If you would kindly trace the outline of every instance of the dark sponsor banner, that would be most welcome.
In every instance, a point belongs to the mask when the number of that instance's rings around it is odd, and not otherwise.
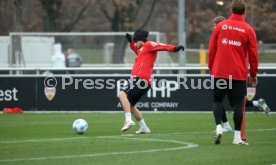
[[[57,86],[55,88],[55,94],[54,98],[50,101],[46,96],[44,91],[45,89],[44,78],[40,77],[37,82],[38,88],[37,96],[38,100],[38,109],[41,110],[91,110],[98,111],[96,110],[105,111],[115,110],[115,105],[117,104],[116,89],[116,83],[113,88],[109,89],[104,88],[103,85],[105,85],[103,81],[110,78],[106,77],[102,78],[96,77],[55,77],[57,82]],[[100,81],[94,85],[92,84],[98,81]],[[64,81],[64,87],[62,85]]]
[[[36,78],[32,77],[0,77],[0,110],[3,110],[3,108],[8,108],[19,107],[28,110],[33,110],[37,109],[36,84]]]
[[[120,87],[124,86],[124,82],[128,81],[128,77],[108,77],[56,77],[57,84],[54,98],[50,101],[45,95],[44,82],[44,78],[38,78],[38,109],[43,110],[91,110],[108,111],[113,110],[118,111],[123,109],[117,97],[120,91]],[[146,94],[142,98],[136,105],[139,109],[147,111],[170,111],[193,110],[209,111],[211,107],[211,90],[192,89],[186,89],[186,87],[178,84],[178,81],[185,81],[180,79],[180,80],[175,76],[170,76],[166,77],[156,77],[156,80],[152,83],[153,88]],[[195,85],[190,88],[196,88],[198,82],[209,78],[195,77]],[[187,77],[187,84],[190,84],[191,79]],[[189,85],[186,86],[189,88]]]
[[[79,76],[75,77],[65,76],[47,77],[47,79],[44,77],[1,77],[0,92],[0,108],[18,106],[26,110],[69,111],[73,111],[77,110],[82,111],[121,111],[122,108],[117,97],[120,91],[120,87],[130,78],[126,76],[110,76]],[[156,76],[152,84],[152,89],[146,94],[142,98],[136,105],[140,110],[149,111],[212,111],[212,98],[213,100],[211,77],[197,76],[182,77],[173,75],[171,76]],[[273,85],[276,84],[276,77],[260,77],[258,86],[253,99],[254,100],[264,97],[272,110],[276,109],[276,104],[272,101],[276,99],[275,91],[273,94]],[[230,109],[226,99],[226,109]]]

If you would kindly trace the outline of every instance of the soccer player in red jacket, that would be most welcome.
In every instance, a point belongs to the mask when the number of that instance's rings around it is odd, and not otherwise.
[[[133,37],[127,33],[126,37],[130,44],[130,47],[134,52],[137,56],[134,64],[132,69],[131,78],[127,86],[126,85],[119,94],[119,99],[123,108],[125,115],[125,121],[123,126],[120,130],[125,131],[135,125],[131,117],[132,114],[139,123],[140,127],[136,134],[150,133],[150,130],[146,124],[143,118],[141,113],[135,105],[146,92],[150,89],[152,81],[151,79],[154,63],[156,59],[158,50],[159,51],[177,52],[181,50],[185,50],[183,46],[178,46],[168,45],[151,41],[147,41],[148,32],[143,30],[137,30]]]
[[[246,99],[245,107],[256,107],[260,109],[261,111],[265,112],[265,114],[269,116],[270,114],[270,109],[266,102],[264,98],[261,98],[257,100],[250,100]],[[223,106],[222,120],[223,124],[223,132],[232,132],[232,129],[226,115],[226,112]],[[225,20],[226,20],[226,18],[222,16],[218,16],[214,18],[211,23],[212,23],[211,31],[213,31],[217,25],[219,23]],[[230,102],[232,101],[228,96],[229,102],[231,107],[234,108],[234,103]]]
[[[257,41],[255,32],[244,20],[246,6],[243,0],[233,0],[231,5],[232,13],[230,18],[218,24],[212,33],[209,45],[208,60],[208,66],[211,74],[215,80],[213,112],[216,124],[216,129],[215,144],[220,144],[223,132],[221,124],[221,120],[223,109],[222,101],[226,94],[227,94],[234,104],[234,114],[233,118],[235,127],[233,144],[242,145],[248,145],[248,143],[242,141],[240,132],[243,115],[242,110],[244,103],[244,98],[246,95],[246,83],[248,74],[247,67],[247,58],[250,66],[250,81],[253,87],[257,85],[258,60]],[[221,82],[227,83],[226,87],[218,86]]]

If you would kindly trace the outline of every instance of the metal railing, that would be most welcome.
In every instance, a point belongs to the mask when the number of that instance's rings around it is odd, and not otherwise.
[[[82,68],[84,67],[78,68],[54,68],[50,67],[52,68],[0,68],[0,75],[41,75],[46,72],[59,72],[54,74],[64,74],[64,72],[68,72],[72,74],[78,74],[83,72],[86,74],[93,74],[93,72],[99,72],[99,70],[101,74],[109,74],[113,72],[120,74],[120,72],[129,73],[131,72],[132,67],[94,67]],[[159,74],[162,74],[161,70],[162,71],[172,71],[170,72],[185,71],[208,71],[208,67],[156,67],[155,66],[154,71]],[[276,74],[276,66],[262,66],[260,67],[259,68],[259,74]]]

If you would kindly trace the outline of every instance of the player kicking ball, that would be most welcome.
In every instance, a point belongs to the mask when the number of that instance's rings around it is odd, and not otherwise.
[[[147,39],[149,32],[142,30],[137,30],[132,37],[130,34],[126,33],[126,37],[130,45],[130,47],[137,56],[134,63],[132,70],[131,77],[128,83],[128,85],[124,86],[122,90],[119,94],[119,99],[124,111],[125,117],[125,121],[121,131],[125,131],[129,129],[135,125],[135,123],[132,119],[132,114],[138,122],[140,126],[139,130],[134,133],[139,134],[145,134],[151,132],[144,119],[141,113],[135,105],[140,99],[151,87],[152,81],[151,79],[154,63],[157,57],[157,52],[160,51],[177,52],[181,50],[183,51],[185,47],[181,46],[168,45],[151,41],[147,41]]]

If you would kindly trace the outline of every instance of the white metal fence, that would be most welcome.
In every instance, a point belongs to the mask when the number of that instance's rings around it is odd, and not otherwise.
[[[46,68],[40,67],[42,68],[0,68],[0,75],[24,75],[31,76],[35,75],[37,76],[39,75],[44,76],[50,74],[64,75],[65,74],[76,75],[80,75],[111,74],[130,74],[132,67],[99,67],[77,68]],[[155,67],[154,70],[154,74],[179,74],[179,71],[186,71],[183,73],[188,74],[209,75],[207,67],[195,67],[192,66],[188,67]],[[262,76],[269,75],[267,76],[276,75],[276,66],[263,66],[259,67],[259,75],[264,75]],[[206,71],[202,74],[201,71]]]

